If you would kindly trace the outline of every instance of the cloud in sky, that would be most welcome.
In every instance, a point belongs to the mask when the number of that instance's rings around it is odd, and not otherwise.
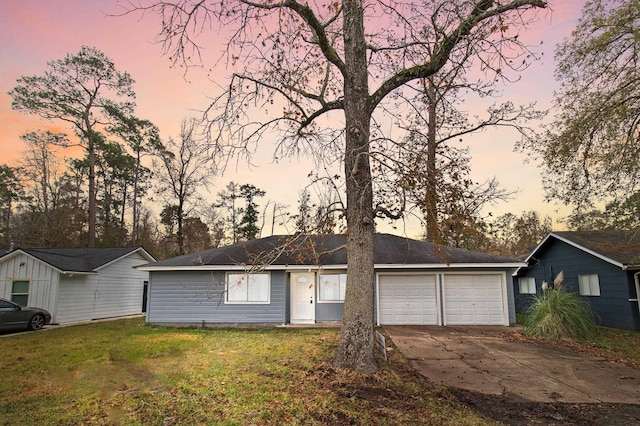
[[[140,15],[109,16],[120,12],[127,1],[103,0],[4,0],[0,23],[0,150],[0,163],[12,164],[19,159],[22,148],[19,135],[59,123],[45,123],[41,119],[11,110],[11,99],[6,93],[15,86],[18,78],[25,75],[40,75],[46,68],[47,61],[63,58],[68,53],[77,53],[82,45],[96,47],[112,59],[119,70],[129,72],[135,80],[137,115],[153,122],[160,127],[162,138],[179,137],[180,120],[204,108],[216,88],[203,69],[192,69],[185,75],[182,68],[171,68],[169,59],[161,54],[161,46],[154,41],[160,26],[159,17],[149,15],[141,19]],[[535,163],[524,164],[525,154],[512,152],[516,136],[511,133],[488,131],[462,142],[471,149],[473,177],[478,181],[495,176],[507,190],[521,189],[511,202],[493,208],[496,215],[509,211],[516,214],[531,209],[551,213],[549,206],[544,206],[540,172]],[[518,105],[538,100],[540,108],[551,107],[554,78],[553,50],[556,43],[571,33],[584,2],[580,0],[551,1],[552,12],[542,12],[538,22],[521,35],[532,45],[541,45],[538,51],[544,53],[541,60],[534,63],[523,73],[519,82],[503,88],[504,97],[495,101],[513,100]],[[295,208],[298,193],[307,182],[306,176],[314,167],[310,159],[285,159],[273,164],[272,153],[265,151],[256,160],[256,167],[249,168],[240,163],[237,169],[231,169],[217,178],[211,191],[214,196],[232,180],[242,183],[251,183],[267,191],[266,198]],[[222,46],[206,45],[205,52],[209,59],[216,58]],[[223,78],[224,69],[214,71],[213,79]],[[468,105],[470,114],[481,105]],[[209,34],[207,40],[215,40],[214,34]]]

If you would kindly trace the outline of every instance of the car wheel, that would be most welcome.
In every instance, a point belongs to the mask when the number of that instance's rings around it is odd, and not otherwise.
[[[43,315],[39,314],[37,314],[32,317],[31,318],[28,325],[29,330],[38,330],[42,329],[45,323],[45,319]]]

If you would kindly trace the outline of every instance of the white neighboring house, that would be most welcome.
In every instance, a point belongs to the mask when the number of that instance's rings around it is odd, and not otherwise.
[[[52,315],[52,324],[64,324],[140,314],[146,311],[146,288],[149,272],[135,269],[136,266],[155,261],[153,257],[141,247],[128,247],[126,248],[73,248],[27,249],[18,248],[0,256],[0,297],[11,300],[23,306],[31,306],[47,309]]]

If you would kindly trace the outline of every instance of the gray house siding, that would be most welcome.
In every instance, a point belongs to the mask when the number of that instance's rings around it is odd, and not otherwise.
[[[531,259],[531,266],[520,271],[517,277],[534,277],[538,294],[540,294],[542,282],[552,283],[558,273],[562,271],[564,275],[564,285],[571,291],[579,294],[578,276],[588,274],[598,274],[601,296],[583,296],[590,304],[599,324],[606,327],[626,329],[639,329],[638,308],[637,302],[630,302],[631,295],[635,295],[635,285],[632,273],[570,245],[556,239],[552,239],[534,255],[535,259]],[[517,312],[523,312],[531,302],[533,295],[521,294],[517,280],[515,284],[516,300],[516,308]]]
[[[316,322],[338,321],[342,321],[344,309],[344,303],[317,303],[315,308]]]
[[[225,272],[191,271],[150,272],[149,293],[147,316],[147,322],[158,324],[168,323],[190,325],[206,325],[212,323],[269,323],[282,324],[285,320],[286,288],[284,272],[274,271],[270,273],[270,304],[225,304]]]

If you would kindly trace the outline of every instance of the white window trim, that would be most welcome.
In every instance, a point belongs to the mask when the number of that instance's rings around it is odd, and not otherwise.
[[[586,274],[578,275],[579,293],[583,296],[597,297],[601,295],[599,279],[598,273],[594,274]]]
[[[535,277],[518,277],[519,293],[522,294],[537,294],[537,290],[536,286]],[[523,291],[523,287],[525,290],[527,291]]]
[[[14,303],[19,304],[18,302],[14,301],[14,296],[26,296],[27,300],[27,301],[24,306],[28,306],[29,302],[29,297],[30,287],[31,289],[30,281],[26,280],[14,280],[11,284],[11,291],[10,300]],[[17,283],[27,283],[27,291],[26,293],[22,293],[14,292],[14,285]]]
[[[320,273],[318,279],[317,299],[317,303],[321,304],[326,303],[334,303],[332,304],[340,303],[344,304],[344,299],[330,300],[322,300],[322,287],[323,283],[322,281],[322,277],[330,275],[339,276],[344,276],[345,278],[344,285],[346,289],[346,280],[347,272],[338,272],[336,273]]]
[[[246,304],[255,305],[263,305],[270,304],[270,300],[271,282],[270,283],[271,273],[243,273],[227,272],[225,279],[225,304],[248,305]],[[265,301],[234,300],[229,301],[229,284],[231,276],[244,276],[244,279],[251,276],[266,276],[267,282],[266,281],[267,289],[267,300]]]

